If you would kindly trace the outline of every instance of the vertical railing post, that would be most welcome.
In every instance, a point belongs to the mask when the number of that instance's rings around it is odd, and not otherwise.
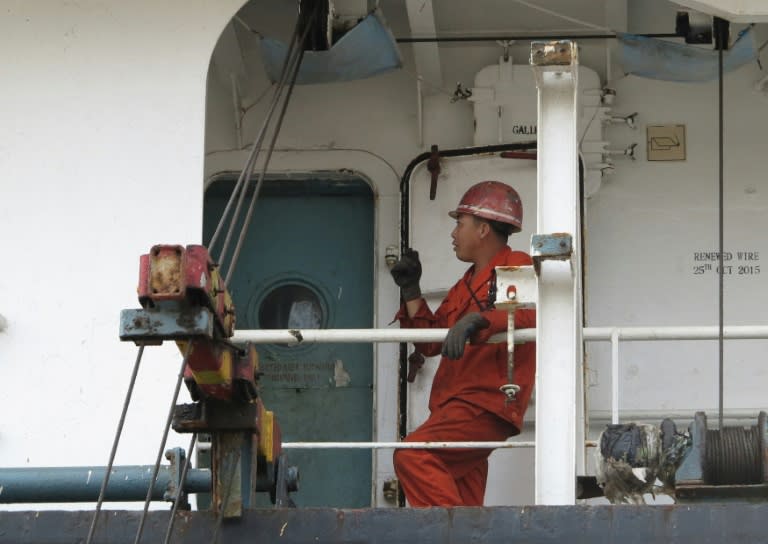
[[[620,338],[619,333],[619,329],[614,328],[611,334],[611,413],[612,415],[611,420],[612,424],[619,424],[619,344]]]
[[[537,230],[539,234],[569,233],[573,241],[573,253],[569,260],[545,260],[540,263],[537,320],[537,370],[535,504],[554,505],[575,504],[576,461],[583,458],[583,452],[577,453],[578,438],[583,436],[583,428],[577,429],[577,421],[583,421],[583,415],[576,414],[585,407],[577,394],[583,381],[581,356],[582,342],[581,298],[579,292],[580,270],[580,196],[578,176],[577,121],[577,71],[578,61],[576,44],[568,41],[532,42],[530,60],[538,89]]]

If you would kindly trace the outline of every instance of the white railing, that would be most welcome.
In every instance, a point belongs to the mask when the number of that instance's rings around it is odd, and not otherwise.
[[[449,329],[313,329],[291,330],[237,330],[231,340],[239,342],[291,344],[308,343],[361,343],[442,342]],[[619,343],[624,341],[715,340],[719,338],[719,326],[673,326],[669,327],[587,327],[583,329],[583,341],[606,341],[611,343],[611,419],[614,424],[619,422]],[[534,447],[536,443],[529,441],[505,442],[391,442],[286,442],[282,447],[297,449],[337,449],[348,448],[375,449],[398,448],[509,448]],[[723,338],[728,339],[768,339],[768,326],[727,326],[723,328]],[[516,343],[536,341],[536,329],[516,329],[514,335]],[[489,343],[505,342],[507,337],[506,333],[499,333],[490,338]],[[587,441],[585,447],[595,447],[595,442]]]
[[[671,327],[596,327],[584,329],[584,341],[611,341],[611,422],[615,424],[619,422],[619,342],[624,341],[660,341],[683,340],[717,340],[719,336],[719,326],[675,326]],[[768,339],[768,326],[730,326],[723,328],[723,338],[728,339]]]
[[[442,342],[445,338],[449,329],[406,329],[395,328],[391,329],[317,329],[257,330],[236,330],[232,339],[235,343],[248,341],[259,344],[269,343],[288,344],[311,343],[363,343]],[[521,342],[534,341],[536,337],[536,329],[517,329],[514,337]],[[506,333],[500,333],[493,336],[489,342],[506,342]]]
[[[303,343],[357,343],[440,342],[444,340],[448,329],[393,329],[300,329],[254,330],[236,330],[232,341],[239,342],[294,344]],[[587,327],[583,329],[583,337],[585,341],[610,341],[615,332],[619,341],[690,340],[710,340],[718,338],[718,326],[695,326],[687,327],[677,326],[675,327]],[[724,339],[768,339],[768,326],[726,326],[724,330]],[[515,343],[524,343],[536,340],[536,329],[515,329]],[[500,333],[491,337],[490,342],[506,342],[506,333]]]
[[[411,449],[470,449],[474,448],[501,449],[530,448],[535,447],[535,441],[475,441],[453,442],[351,442],[282,442],[280,446],[284,449]],[[210,442],[197,443],[197,449],[202,451],[211,449]],[[585,447],[597,447],[597,441],[586,441]]]

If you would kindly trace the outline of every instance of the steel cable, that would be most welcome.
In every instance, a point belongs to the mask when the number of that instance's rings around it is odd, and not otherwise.
[[[719,240],[719,271],[718,278],[719,282],[718,299],[718,326],[719,330],[718,341],[718,416],[719,428],[723,429],[724,393],[724,337],[723,333],[724,323],[724,202],[723,146],[723,50],[725,45],[721,43],[718,49],[718,111],[719,119],[718,142],[719,162],[718,166],[719,172],[718,194],[719,198],[718,222]]]
[[[126,394],[111,450],[108,463],[106,468],[93,518],[90,526],[88,535],[86,540],[86,544],[91,544],[94,536],[99,516],[105,496],[118,445],[120,440],[128,408],[132,395],[138,371],[145,347],[144,343],[140,343],[137,355]]]
[[[197,433],[193,432],[191,438],[183,466],[179,478],[179,483],[170,516],[164,540],[164,544],[169,544],[176,515],[183,492],[184,486],[186,481],[186,477],[190,463],[191,456],[195,446],[197,438]]]
[[[245,165],[241,173],[209,243],[209,251],[213,248],[219,237],[236,197],[238,201],[219,258],[220,262],[225,258],[229,243],[238,220],[249,182],[269,124],[282,95],[288,74],[292,73],[290,83],[270,145],[269,151],[252,199],[248,211],[229,270],[226,282],[228,282],[240,251],[258,193],[282,123],[303,56],[303,45],[315,14],[315,10],[306,25],[300,40],[296,42],[300,26],[300,17],[298,18],[276,89],[264,120]],[[141,343],[139,349],[108,461],[97,504],[87,538],[86,544],[91,544],[94,536],[114,460],[126,417],[145,345]],[[142,514],[134,543],[138,544],[142,536],[154,486],[159,470],[187,362],[192,346],[191,340],[186,347],[156,460],[147,493]],[[197,433],[193,433],[180,477],[180,481],[165,536],[164,543],[169,542],[190,462],[191,455],[197,438]],[[223,514],[223,508],[228,500],[234,475],[235,462],[230,476],[222,509],[214,538],[216,538]],[[294,50],[298,45],[298,53],[294,55]]]
[[[287,66],[291,65],[291,79],[281,109],[257,183],[250,201],[232,258],[228,266],[225,280],[225,284],[229,284],[235,268],[253,213],[256,201],[260,192],[269,163],[295,84],[303,57],[305,40],[319,9],[319,2],[308,18],[301,36],[296,44],[298,52],[295,58],[286,57],[286,62],[283,68],[284,73]],[[224,511],[229,501],[237,466],[240,462],[241,452],[239,449],[235,461],[230,468],[230,473],[225,488],[218,514],[215,530],[211,542],[217,542],[219,533],[224,517]],[[301,18],[300,16],[296,27],[298,31]]]
[[[231,220],[218,260],[221,264],[225,257],[234,229],[239,218],[242,206],[256,161],[270,122],[282,94],[290,72],[289,67],[294,58],[294,50],[299,28],[297,22],[286,56],[286,61],[282,68],[278,83],[268,109],[267,114],[263,122],[245,165],[238,178],[237,182],[209,244],[209,248],[211,252],[219,236],[236,196],[238,197],[238,203]]]
[[[246,213],[235,250],[228,266],[225,280],[225,284],[229,284],[235,269],[253,213],[268,167],[275,145],[295,84],[298,73],[303,57],[304,51],[303,47],[312,22],[317,13],[318,9],[317,7],[311,15],[305,27],[298,44],[298,56],[292,71],[290,83],[285,97],[282,106],[270,143],[256,186],[252,195],[248,210]]]
[[[184,371],[187,361],[192,350],[192,340],[187,342],[183,359],[179,371],[175,388],[162,436],[161,442],[146,496],[142,515],[135,539],[134,544],[138,544],[141,539],[156,478],[158,474],[174,412],[184,374]]]
[[[706,450],[705,454],[706,468],[705,480],[708,485],[752,485],[762,483],[762,459],[760,445],[760,431],[758,426],[747,429],[740,427],[725,427],[718,430],[707,430],[706,437]]]
[[[310,17],[298,42],[296,38],[300,25],[298,19],[276,90],[269,107],[267,115],[251,151],[209,244],[209,250],[215,245],[236,197],[238,201],[218,260],[223,262],[233,232],[238,220],[249,182],[269,124],[285,87],[287,73],[291,74],[289,85],[271,141],[267,155],[249,206],[233,257],[229,266],[225,283],[229,282],[242,246],[253,211],[275,144],[295,83],[304,53],[303,45],[317,11],[316,8]],[[155,483],[159,470],[188,358],[192,348],[192,342],[188,341],[179,372],[156,460],[150,480],[142,514],[134,543],[138,544],[141,540]],[[109,463],[100,494],[99,501],[88,537],[87,544],[91,542],[113,462],[133,388],[144,345],[142,343],[137,359],[112,450]],[[198,434],[193,433],[188,452],[181,473],[179,485],[171,513],[164,540],[166,544],[170,541],[174,522],[190,461],[191,454]],[[214,535],[215,542],[224,514],[224,508],[228,501],[237,465],[240,461],[240,451],[231,469]],[[293,54],[294,48],[298,48],[298,54]]]

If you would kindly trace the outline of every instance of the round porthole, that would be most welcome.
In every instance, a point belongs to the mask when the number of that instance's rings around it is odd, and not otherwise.
[[[321,300],[317,293],[305,285],[297,284],[284,284],[274,288],[263,297],[258,308],[258,321],[261,329],[314,329],[323,328],[327,320]]]

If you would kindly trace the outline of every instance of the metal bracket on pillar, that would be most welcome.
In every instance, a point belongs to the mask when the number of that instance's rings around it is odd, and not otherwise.
[[[545,260],[552,260],[571,261],[573,250],[572,236],[567,233],[555,233],[551,234],[536,234],[531,236],[531,255],[537,276],[540,273],[541,262]],[[573,265],[571,269],[573,273]]]
[[[506,402],[514,401],[520,388],[514,382],[514,346],[515,312],[519,309],[534,309],[536,305],[538,287],[536,274],[532,266],[504,266],[496,268],[496,295],[494,305],[497,309],[508,311],[507,347],[508,351],[507,383],[501,386],[500,390],[507,396]]]
[[[534,71],[537,76],[542,72],[569,72],[574,71],[578,63],[578,56],[576,44],[570,41],[553,41],[549,42],[531,42],[531,48],[530,65],[534,67]]]
[[[169,449],[165,452],[165,456],[169,461],[170,465],[169,469],[170,477],[167,489],[163,495],[163,499],[170,502],[174,502],[178,493],[182,494],[179,503],[179,508],[183,510],[190,510],[191,507],[187,499],[187,495],[184,490],[184,483],[181,478],[184,465],[186,458],[186,454],[184,449],[178,447]]]
[[[537,299],[537,277],[532,266],[500,266],[496,269],[496,298],[494,302],[495,308],[508,311],[514,311],[518,309],[532,309],[536,307]]]

